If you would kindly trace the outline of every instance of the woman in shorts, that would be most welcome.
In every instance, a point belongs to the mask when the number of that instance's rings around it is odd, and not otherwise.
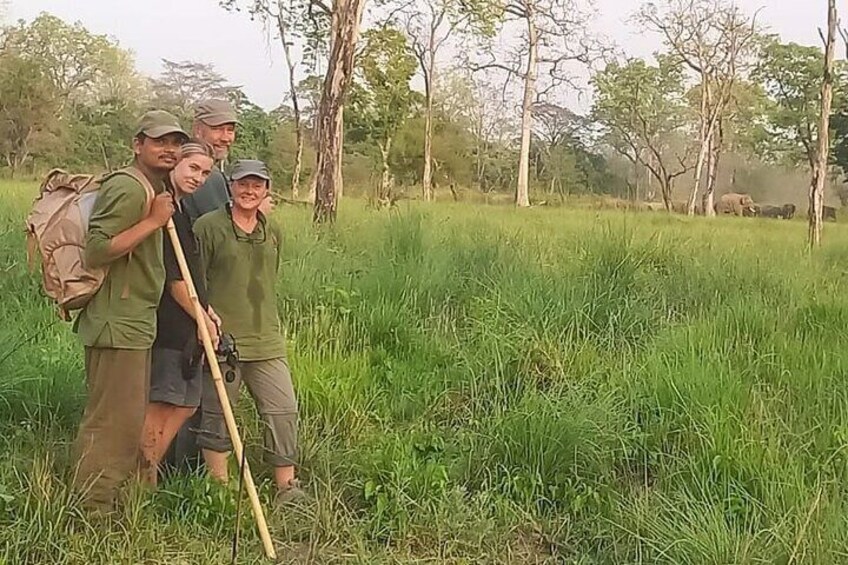
[[[195,413],[200,403],[202,390],[202,362],[198,362],[197,352],[202,351],[194,307],[180,270],[170,238],[166,236],[164,240],[165,287],[157,312],[157,335],[152,348],[152,363],[149,401],[146,412],[141,447],[141,474],[144,481],[151,486],[157,486],[160,463],[181,426]],[[219,320],[207,303],[205,279],[200,266],[200,255],[189,216],[180,204],[182,199],[202,186],[212,171],[214,160],[212,147],[202,141],[191,140],[182,147],[181,159],[170,175],[170,187],[175,203],[175,211],[172,218],[198,297],[204,310],[204,321],[217,348]]]

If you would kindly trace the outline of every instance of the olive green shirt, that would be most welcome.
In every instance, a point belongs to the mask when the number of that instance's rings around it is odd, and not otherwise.
[[[101,287],[80,313],[76,322],[76,328],[84,346],[95,347],[140,350],[151,348],[156,332],[156,312],[164,288],[165,274],[163,258],[163,231],[157,230],[141,242],[131,253],[109,262],[108,255],[111,239],[135,225],[144,218],[147,207],[147,191],[135,179],[125,174],[116,174],[103,182],[92,209],[86,240],[84,259],[90,267],[108,266],[108,272]],[[165,189],[161,182],[151,182],[157,195]]]
[[[260,361],[286,356],[286,349],[277,307],[275,288],[281,262],[281,229],[261,215],[254,231],[248,235],[235,225],[228,210],[224,207],[199,218],[193,228],[199,243],[203,268],[206,278],[209,303],[222,320],[222,332],[233,334],[241,361]]]

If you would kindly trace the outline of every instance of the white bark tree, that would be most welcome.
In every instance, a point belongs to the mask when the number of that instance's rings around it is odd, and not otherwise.
[[[823,196],[827,173],[828,158],[830,151],[829,126],[833,95],[834,50],[837,21],[837,14],[835,0],[828,0],[828,28],[826,37],[821,33],[825,46],[825,50],[821,91],[820,121],[818,131],[816,158],[813,164],[811,183],[809,193],[809,222],[808,237],[810,248],[821,245],[823,212]]]
[[[589,65],[602,50],[599,45],[592,41],[588,32],[589,16],[581,7],[579,0],[510,0],[502,6],[506,34],[513,31],[522,38],[509,53],[489,52],[489,60],[473,66],[475,70],[496,69],[506,73],[507,80],[520,79],[523,92],[521,107],[521,131],[515,204],[520,207],[529,207],[529,175],[530,147],[533,130],[533,108],[536,103],[544,101],[547,94],[555,87],[566,84],[576,87],[570,66],[575,63]],[[544,82],[539,81],[540,74],[544,76]]]
[[[721,139],[716,138],[716,132],[723,117],[735,83],[745,72],[757,33],[756,15],[749,19],[732,0],[664,0],[661,7],[649,2],[638,13],[636,18],[645,28],[660,33],[668,49],[684,63],[697,78],[699,93],[698,127],[699,151],[695,166],[693,184],[688,201],[687,211],[691,215],[695,214],[697,198],[703,184],[706,184],[702,201],[706,215],[714,215],[713,205],[716,171],[721,150]],[[705,170],[707,174],[707,182],[703,183]]]

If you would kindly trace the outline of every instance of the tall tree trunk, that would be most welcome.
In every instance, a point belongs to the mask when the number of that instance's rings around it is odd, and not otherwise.
[[[701,188],[704,168],[710,154],[710,150],[709,146],[712,135],[713,123],[711,113],[711,100],[710,79],[707,74],[702,73],[701,78],[701,93],[700,116],[699,137],[700,147],[696,163],[693,184],[688,203],[687,211],[690,216],[694,215],[698,195]]]
[[[707,183],[703,199],[702,198],[703,215],[711,217],[715,216],[714,206],[716,181],[723,141],[723,129],[722,122],[718,121],[717,126],[710,139],[709,148],[710,150],[708,164]]]
[[[829,119],[832,105],[833,87],[833,66],[836,25],[837,18],[835,0],[828,0],[828,30],[825,45],[824,71],[821,89],[821,99],[820,120],[818,132],[818,141],[817,158],[812,169],[812,175],[809,198],[809,244],[811,248],[821,245],[822,227],[823,199],[827,170],[827,163],[829,152]]]
[[[532,112],[536,89],[537,60],[538,44],[538,33],[536,25],[534,5],[532,1],[525,2],[526,17],[528,29],[528,61],[524,84],[524,95],[522,107],[522,124],[521,141],[515,202],[518,207],[529,207],[529,157],[532,127]]]
[[[424,75],[425,83],[425,95],[426,99],[425,118],[424,163],[422,181],[422,190],[424,200],[428,202],[433,199],[432,178],[432,151],[433,107],[435,63],[435,53],[436,49],[435,40],[435,34],[436,30],[431,27],[429,35],[428,52]]]
[[[392,178],[389,164],[389,160],[392,144],[392,137],[388,136],[384,143],[380,143],[379,147],[381,155],[382,165],[382,169],[379,194],[378,199],[382,205],[391,204]]]
[[[337,201],[339,201],[343,198],[344,194],[343,170],[344,164],[344,105],[339,109],[340,117],[337,123],[337,134],[339,139],[338,150],[338,161],[339,165],[336,171],[337,196]]]
[[[318,110],[316,140],[317,153],[316,164],[316,188],[313,218],[316,223],[332,222],[336,219],[337,197],[341,190],[343,106],[345,95],[350,84],[353,72],[353,62],[365,0],[335,0],[333,4],[331,31],[331,44],[327,71]]]
[[[291,55],[287,32],[287,26],[283,14],[279,13],[277,17],[278,28],[286,62],[289,71],[290,95],[293,111],[294,123],[296,138],[296,150],[295,159],[293,167],[291,188],[292,192],[292,198],[297,199],[299,195],[299,186],[302,166],[304,135],[298,96],[297,93],[295,73],[295,65]]]

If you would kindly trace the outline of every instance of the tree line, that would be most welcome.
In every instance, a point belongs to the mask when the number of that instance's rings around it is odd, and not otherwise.
[[[661,39],[662,48],[649,59],[630,57],[592,31],[592,16],[581,0],[409,0],[374,3],[358,0],[224,0],[221,8],[248,12],[272,31],[282,47],[290,80],[279,106],[269,111],[258,106],[207,62],[163,60],[160,75],[146,78],[136,70],[132,55],[111,39],[49,14],[3,27],[0,42],[0,150],[5,175],[34,174],[57,164],[75,168],[115,168],[127,160],[127,141],[137,115],[151,107],[167,109],[188,120],[193,102],[208,96],[228,97],[236,104],[242,124],[233,155],[266,159],[291,197],[315,202],[317,218],[332,218],[345,186],[384,204],[404,195],[431,200],[437,192],[459,199],[465,194],[509,195],[518,206],[584,193],[662,202],[669,210],[678,199],[688,213],[711,214],[717,193],[733,190],[754,192],[761,199],[806,199],[805,185],[774,187],[768,171],[788,171],[801,180],[806,170],[831,184],[833,197],[848,203],[839,175],[848,162],[848,105],[843,88],[848,78],[845,60],[834,61],[831,74],[832,110],[827,113],[828,143],[819,145],[826,47],[787,43],[729,0],[665,0],[645,3],[631,14],[630,26]],[[581,115],[562,100],[577,91],[592,95],[591,110]],[[822,147],[826,166],[818,166]],[[419,78],[424,88],[412,88]]]

